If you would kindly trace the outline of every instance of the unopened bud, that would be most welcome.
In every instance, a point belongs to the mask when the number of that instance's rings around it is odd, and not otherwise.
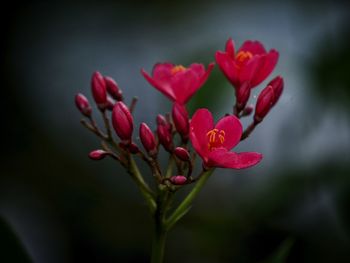
[[[118,101],[122,101],[123,99],[122,92],[113,78],[105,76],[104,78],[106,85],[107,92],[116,100]]]
[[[171,151],[173,147],[172,136],[171,132],[167,126],[165,125],[158,125],[157,130],[157,136],[158,134],[159,141],[167,151]]]
[[[257,100],[254,118],[255,123],[260,123],[271,109],[275,100],[275,97],[273,88],[271,86],[267,86],[266,88],[262,90]]]
[[[87,117],[90,117],[92,112],[92,109],[88,100],[83,94],[80,93],[75,96],[75,102],[76,106],[81,113]]]
[[[149,127],[146,123],[141,123],[139,131],[139,134],[142,144],[147,152],[151,155],[152,155],[156,154],[157,150],[157,147],[155,137],[153,133]]]
[[[109,154],[109,153],[103,150],[93,150],[95,151],[91,151],[89,154],[89,158],[93,160],[100,160],[102,159]]]
[[[246,81],[237,89],[236,90],[236,106],[238,111],[239,111],[243,110],[249,99],[250,95],[251,89],[250,85],[248,81]]]
[[[241,116],[243,117],[248,116],[253,112],[254,108],[254,107],[253,105],[249,105],[247,106],[243,109],[242,114]]]
[[[172,184],[177,185],[182,185],[186,183],[187,182],[187,178],[186,177],[181,175],[176,175],[178,176],[174,176],[170,177],[170,180]]]
[[[176,128],[176,129],[182,137],[183,139],[187,139],[188,138],[189,130],[189,120],[188,113],[184,105],[181,105],[177,103],[174,103],[172,111],[172,116],[174,124]]]
[[[172,130],[172,126],[170,122],[168,122],[168,121],[165,116],[164,116],[160,114],[158,114],[156,118],[156,121],[157,125],[161,125],[166,126],[169,131],[171,131]]]
[[[132,134],[133,130],[133,118],[128,108],[123,102],[119,101],[115,105],[113,109],[112,116],[112,123],[115,130],[115,131],[121,140],[130,141],[131,139]]]
[[[107,97],[106,84],[104,78],[100,72],[95,72],[92,76],[91,82],[92,94],[95,101],[98,106],[101,110],[104,110],[107,106]]]
[[[284,81],[282,77],[280,76],[277,76],[267,85],[272,87],[274,92],[274,96],[273,107],[276,104],[280,97],[283,91],[284,87]]]
[[[181,160],[186,162],[190,161],[190,156],[189,151],[182,147],[176,147],[174,151],[174,153],[176,156],[177,157]]]

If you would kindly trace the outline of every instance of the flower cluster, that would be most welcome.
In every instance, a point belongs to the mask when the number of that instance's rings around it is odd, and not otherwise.
[[[216,167],[222,168],[241,169],[253,166],[260,162],[262,158],[262,154],[255,152],[244,152],[238,153],[230,150],[251,134],[257,125],[261,123],[278,100],[282,93],[284,85],[283,78],[278,76],[271,80],[258,96],[255,107],[247,104],[251,96],[251,91],[266,79],[276,66],[279,54],[276,50],[266,51],[263,45],[257,41],[246,41],[236,52],[233,40],[229,39],[226,44],[225,52],[217,51],[215,55],[216,62],[220,69],[235,89],[236,100],[232,113],[228,113],[215,123],[211,112],[206,108],[199,109],[190,117],[185,105],[197,91],[204,85],[215,65],[211,63],[206,67],[202,64],[194,63],[187,67],[170,63],[159,63],[155,65],[151,75],[142,69],[141,73],[152,86],[172,101],[172,112],[163,115],[159,114],[156,118],[156,126],[152,129],[145,123],[141,123],[138,128],[138,136],[135,136],[135,126],[133,114],[138,99],[133,98],[129,105],[125,102],[122,92],[115,80],[96,71],[92,76],[91,83],[91,90],[94,101],[104,121],[104,129],[100,128],[94,118],[92,108],[87,98],[82,94],[77,94],[75,98],[76,105],[83,116],[81,123],[101,139],[101,149],[94,150],[89,153],[89,157],[94,160],[100,160],[108,156],[119,162],[127,171],[138,187],[148,205],[155,222],[155,230],[152,254],[152,262],[162,262],[164,247],[164,235],[190,208],[193,200]],[[156,182],[156,189],[152,189],[144,179],[143,173],[139,169],[133,157],[138,157],[147,163]],[[172,196],[179,188],[194,183],[192,190],[174,210],[170,210]],[[158,158],[160,154],[169,154],[169,162],[166,170],[162,169]],[[202,160],[202,171],[197,175],[193,175],[196,155],[200,156]],[[244,130],[239,118],[251,116],[254,111],[252,122]],[[139,136],[139,141],[134,139]]]
[[[106,156],[110,156],[118,160],[127,168],[130,164],[130,154],[137,154],[150,165],[155,176],[160,184],[167,184],[180,185],[190,183],[197,179],[191,175],[195,153],[202,157],[204,170],[216,167],[239,169],[250,167],[258,163],[262,158],[261,154],[254,152],[235,153],[231,151],[240,141],[248,137],[254,129],[266,116],[270,110],[277,102],[283,90],[283,78],[278,76],[271,80],[261,92],[257,100],[252,124],[244,131],[239,119],[250,115],[255,108],[251,105],[247,105],[251,94],[251,90],[267,78],[276,66],[279,54],[273,49],[267,52],[262,44],[257,41],[246,41],[236,52],[233,40],[229,39],[226,44],[225,51],[217,51],[215,55],[216,62],[223,73],[233,86],[236,94],[236,101],[232,115],[228,114],[214,124],[212,115],[208,109],[198,109],[190,119],[185,105],[190,99],[205,83],[214,67],[215,63],[210,63],[207,68],[202,64],[194,63],[187,67],[170,63],[159,63],[155,65],[151,75],[142,69],[141,73],[148,82],[173,102],[172,113],[164,116],[159,114],[156,119],[157,126],[154,132],[145,122],[139,126],[139,137],[146,153],[140,150],[133,138],[134,127],[133,112],[136,102],[135,97],[129,107],[125,104],[121,89],[113,79],[96,72],[92,75],[91,88],[93,98],[105,121],[106,133],[100,129],[92,117],[92,108],[86,97],[81,94],[76,95],[75,101],[77,107],[88,120],[83,119],[82,123],[102,139],[103,150],[92,151],[89,155],[91,159],[100,160]],[[179,174],[163,175],[157,160],[160,145],[167,151],[176,162]],[[112,126],[119,139],[119,144],[115,139],[110,128],[108,111],[112,111],[111,118]],[[190,141],[195,152],[191,157]],[[176,141],[175,134],[179,135],[180,141]]]

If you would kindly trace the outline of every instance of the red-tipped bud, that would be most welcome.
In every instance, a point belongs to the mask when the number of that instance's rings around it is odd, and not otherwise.
[[[80,93],[75,96],[75,102],[76,106],[81,113],[87,117],[90,117],[92,113],[92,109],[88,100],[83,94]]]
[[[176,129],[182,137],[183,139],[187,139],[188,138],[189,130],[189,120],[188,113],[184,105],[181,105],[177,103],[174,103],[172,111],[172,116],[174,124],[176,128]]]
[[[242,114],[241,116],[243,117],[248,116],[253,112],[254,108],[254,107],[253,105],[249,105],[247,106],[243,109]]]
[[[89,154],[89,158],[93,160],[100,160],[102,159],[109,154],[109,153],[103,150],[93,150],[95,151],[91,151]]]
[[[181,160],[186,162],[190,161],[190,155],[189,153],[185,148],[181,147],[176,147],[174,151],[174,153],[176,156],[177,157]]]
[[[113,78],[105,76],[104,78],[106,85],[107,92],[116,100],[118,101],[122,101],[123,99],[122,92]]]
[[[187,182],[187,178],[186,177],[181,175],[176,175],[178,176],[174,176],[170,177],[170,180],[172,184],[177,185],[183,185]]]
[[[251,87],[248,81],[246,81],[237,89],[236,90],[236,106],[238,111],[239,111],[243,110],[249,99],[251,91]]]
[[[141,123],[139,131],[139,134],[142,144],[147,152],[151,155],[155,155],[157,151],[157,147],[155,137],[153,133],[149,127],[146,123]]]
[[[284,85],[284,81],[282,77],[280,76],[278,76],[276,77],[267,85],[272,87],[274,91],[274,101],[272,106],[274,106],[276,104],[280,97],[283,91]]]
[[[173,147],[172,136],[171,132],[167,126],[165,125],[158,125],[157,129],[157,133],[159,140],[159,141],[163,146],[166,150],[171,152],[171,151]]]
[[[95,101],[98,106],[101,110],[104,110],[106,108],[107,104],[107,97],[106,84],[104,78],[100,72],[95,72],[92,76],[91,82],[92,94]]]
[[[113,109],[112,116],[112,123],[115,130],[115,131],[120,138],[122,140],[126,141],[130,141],[131,139],[132,134],[133,130],[133,118],[128,108],[123,102],[119,101],[115,105]]]
[[[166,117],[160,114],[158,114],[156,120],[157,125],[161,125],[166,126],[169,131],[171,132],[172,128],[172,126],[170,122],[166,119]]]
[[[260,123],[271,109],[275,100],[275,97],[273,88],[270,86],[268,86],[264,89],[263,89],[259,96],[257,100],[255,113],[254,117],[254,121],[257,123]]]

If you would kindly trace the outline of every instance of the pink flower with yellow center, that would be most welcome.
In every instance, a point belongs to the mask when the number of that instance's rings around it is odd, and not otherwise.
[[[258,164],[262,158],[262,154],[254,152],[245,152],[239,153],[229,151],[236,146],[240,141],[242,133],[242,127],[241,123],[237,117],[232,115],[224,117],[218,121],[215,126],[212,115],[207,109],[199,109],[194,114],[190,123],[190,139],[195,150],[202,157],[205,167],[216,167],[238,169],[246,168]]]
[[[236,89],[239,89],[242,84],[247,81],[249,82],[251,88],[255,87],[265,80],[275,67],[278,61],[279,53],[273,49],[267,52],[262,44],[258,41],[245,41],[236,54],[234,43],[232,39],[229,39],[226,44],[225,52],[217,51],[215,55],[216,61],[223,73]]]
[[[159,63],[154,66],[151,76],[146,72],[142,69],[141,71],[146,80],[153,86],[174,102],[181,104],[185,104],[205,82],[207,79],[214,66],[214,63],[210,63],[206,71],[204,65],[196,63],[191,64],[188,68],[181,65],[175,65],[171,63]]]

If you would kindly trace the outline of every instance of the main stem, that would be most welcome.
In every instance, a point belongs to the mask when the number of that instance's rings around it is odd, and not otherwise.
[[[156,221],[155,225],[153,241],[152,246],[152,256],[151,263],[163,263],[165,244],[167,232],[164,227],[162,223],[157,223]]]
[[[168,203],[171,194],[165,188],[161,188],[158,193],[157,200],[157,208],[154,215],[154,234],[152,246],[152,254],[151,263],[163,263],[165,244],[166,240],[167,230],[164,224],[165,219],[165,215],[169,201]]]

